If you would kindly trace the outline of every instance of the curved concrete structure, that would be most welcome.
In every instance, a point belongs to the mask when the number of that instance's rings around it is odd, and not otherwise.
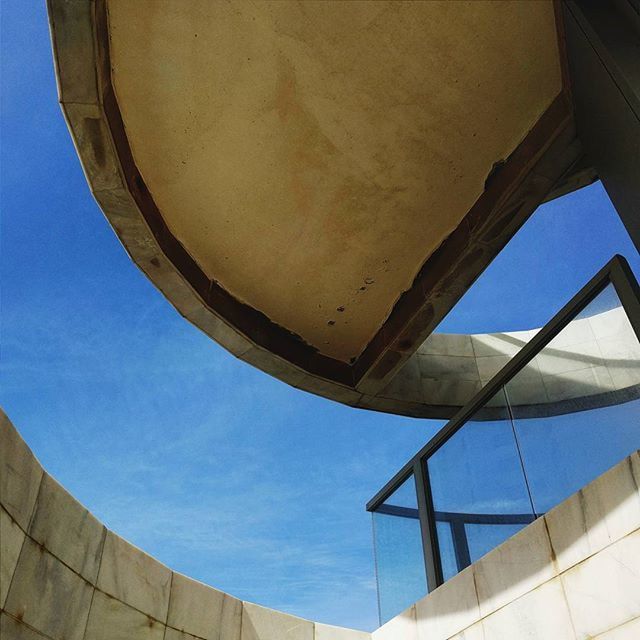
[[[407,396],[397,403],[380,394],[484,268],[543,199],[592,180],[575,136],[564,68],[562,25],[552,2],[346,3],[336,12],[315,3],[217,3],[145,2],[48,0],[61,103],[93,193],[131,257],[182,314],[236,356],[294,386],[351,405],[414,415],[448,416],[459,401],[456,392],[442,400],[444,384],[415,408]]]
[[[0,634],[3,640],[369,640],[495,640],[519,638],[566,640],[597,638],[601,640],[632,640],[640,629],[640,457],[637,452],[524,529],[372,634],[316,623],[246,602],[176,573],[105,528],[45,472],[5,415],[0,412]]]

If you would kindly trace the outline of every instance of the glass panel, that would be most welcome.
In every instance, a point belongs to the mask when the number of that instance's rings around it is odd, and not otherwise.
[[[468,524],[465,526],[468,544],[471,557],[476,559],[481,557],[496,547],[519,531],[527,523],[513,524]]]
[[[534,516],[506,402],[506,397],[502,389],[476,415],[485,420],[469,421],[429,458],[427,465],[431,486],[438,535],[448,524],[450,531],[444,539],[438,539],[445,580],[461,570],[504,539],[533,520]]]
[[[455,575],[458,571],[452,532],[450,523],[436,520],[436,528],[443,576],[443,580],[447,580]]]
[[[640,346],[613,286],[609,285],[599,296],[540,352],[526,370],[521,371],[506,386],[518,439],[535,508],[538,513],[544,513],[638,448],[640,441]]]
[[[374,547],[378,592],[380,621],[381,625],[404,610],[427,593],[425,569],[414,477],[412,474],[373,514]]]

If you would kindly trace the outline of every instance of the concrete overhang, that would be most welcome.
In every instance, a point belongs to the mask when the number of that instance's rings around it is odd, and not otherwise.
[[[576,138],[564,54],[561,15],[555,2],[347,2],[214,3],[207,1],[48,0],[60,100],[92,192],[132,259],[183,315],[236,356],[297,387],[352,405],[392,412],[447,417],[460,400],[422,397],[420,410],[379,399],[446,314],[540,203],[595,179]]]

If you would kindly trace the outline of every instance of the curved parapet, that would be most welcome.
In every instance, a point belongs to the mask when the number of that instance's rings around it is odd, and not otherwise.
[[[0,637],[4,640],[372,640],[453,640],[457,638],[635,638],[640,630],[640,456],[633,454],[371,634],[312,622],[246,602],[174,572],[106,528],[45,472],[5,415],[0,411]]]
[[[0,410],[0,637],[9,640],[368,640],[368,633],[316,623],[241,600],[175,572],[107,529],[45,472],[6,416]]]
[[[518,407],[521,416],[552,415],[623,402],[640,396],[640,345],[623,307],[616,306],[603,312],[574,320],[531,361],[508,387],[510,405]],[[422,417],[450,417],[465,404],[526,345],[539,329],[527,331],[466,335],[432,334],[399,371],[391,383],[369,402],[376,407],[386,411]]]

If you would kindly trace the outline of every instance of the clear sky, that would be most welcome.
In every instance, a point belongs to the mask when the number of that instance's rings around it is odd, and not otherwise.
[[[90,195],[58,105],[44,0],[2,1],[1,298],[0,402],[47,470],[109,527],[175,569],[248,600],[328,623],[371,629],[377,624],[370,518],[363,505],[442,424],[435,421],[421,421],[350,409],[289,387],[237,360],[181,318],[130,261]],[[452,333],[539,327],[616,252],[626,255],[640,273],[639,258],[599,184],[541,208],[440,327]]]

